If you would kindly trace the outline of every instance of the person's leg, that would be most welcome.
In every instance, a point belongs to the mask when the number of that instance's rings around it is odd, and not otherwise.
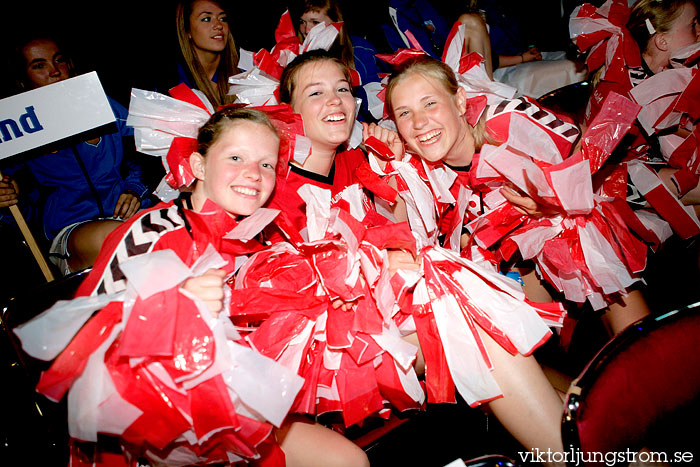
[[[686,193],[680,200],[684,205],[692,207],[698,217],[700,217],[700,183],[697,186]],[[659,171],[658,175],[669,190],[677,196],[679,195],[678,190],[670,177],[678,170],[671,168],[664,168]]]
[[[542,303],[549,303],[554,301],[551,295],[546,288],[543,281],[539,278],[533,264],[531,267],[526,264],[522,264],[515,268],[518,272],[523,282],[523,289],[528,299],[533,302]]]
[[[489,403],[489,407],[506,429],[528,450],[537,448],[541,451],[563,452],[563,446],[561,435],[561,420],[563,412],[563,402],[548,380],[535,358],[531,356],[511,355],[482,330],[480,333],[487,349],[493,365],[493,374],[504,396]]]
[[[123,222],[114,220],[100,220],[82,224],[75,228],[70,234],[68,241],[68,265],[73,272],[80,270],[93,265],[106,236],[119,226]]]
[[[490,79],[493,79],[493,69],[489,34],[486,28],[486,23],[480,15],[473,13],[460,14],[459,21],[465,25],[465,32],[464,49],[465,53],[478,52],[485,60],[486,71]]]
[[[412,344],[418,348],[416,359],[414,363],[414,369],[418,375],[423,375],[425,372],[425,360],[421,349],[420,344],[417,333],[413,331],[413,333],[403,336],[403,340],[408,342]]]
[[[479,333],[483,340],[494,368],[492,373],[504,396],[491,402],[487,405],[507,430],[527,449],[538,448],[545,451],[549,449],[558,452],[563,450],[560,432],[560,425],[563,412],[563,403],[561,397],[549,381],[542,368],[533,356],[511,355],[489,336],[480,329]],[[419,347],[416,370],[419,375],[425,370],[419,343],[414,333],[403,338]]]
[[[641,291],[637,290],[631,290],[627,296],[620,297],[619,301],[610,304],[605,313],[604,318],[613,335],[619,334],[623,330],[629,325],[641,319],[650,314],[650,310],[646,301]]]
[[[291,415],[276,433],[276,437],[285,455],[287,467],[362,467],[369,466],[369,461],[364,451],[345,437],[321,425],[314,423],[303,417]]]
[[[686,193],[680,200],[684,205],[692,207],[697,217],[700,218],[700,183],[697,186]],[[662,168],[658,173],[659,177],[670,191],[678,197],[678,190],[670,177],[678,170],[673,168]],[[697,257],[697,266],[700,270],[700,253]]]
[[[545,365],[541,365],[542,371],[550,383],[556,391],[562,402],[565,402],[567,393],[573,379],[569,376],[554,368]]]

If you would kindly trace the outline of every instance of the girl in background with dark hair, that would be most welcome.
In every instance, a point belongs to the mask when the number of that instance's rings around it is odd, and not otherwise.
[[[302,43],[310,30],[315,26],[322,23],[329,24],[332,22],[344,22],[343,16],[338,3],[336,0],[306,0],[290,7],[290,11],[291,15],[300,14],[297,21],[293,16],[293,22],[299,39]],[[355,61],[353,51],[353,45],[351,41],[346,27],[343,27],[340,32],[336,41],[331,52],[337,55],[346,66],[355,69]]]
[[[61,144],[51,153],[33,153],[22,162],[2,171],[6,175],[0,183],[0,208],[19,203],[21,209],[31,217],[35,212],[39,215],[45,237],[51,244],[49,257],[64,275],[92,265],[106,236],[124,220],[134,215],[143,206],[148,190],[142,179],[142,165],[135,160],[133,137],[133,130],[126,126],[127,110],[112,98],[108,99],[117,122],[109,133],[105,131],[72,145]],[[16,82],[19,89],[25,91],[53,84],[72,77],[74,73],[73,62],[55,39],[38,36],[23,41],[17,48]]]
[[[375,80],[379,82],[380,65],[375,56],[378,52],[376,45],[361,34],[362,29],[360,25],[344,23],[336,41],[329,51],[336,56],[349,68],[356,70],[360,76],[362,86]],[[348,19],[342,14],[339,0],[301,0],[290,4],[290,12],[299,40],[303,41],[310,30],[319,23],[329,24],[333,22],[344,22]],[[365,102],[364,95],[360,95]]]
[[[75,76],[75,68],[71,58],[57,41],[48,37],[37,37],[24,43],[14,55],[17,62],[14,64],[17,70],[24,70],[15,75],[15,82],[18,93],[51,84]]]

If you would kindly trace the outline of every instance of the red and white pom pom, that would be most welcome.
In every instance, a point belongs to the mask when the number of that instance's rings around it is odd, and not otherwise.
[[[372,415],[387,416],[389,405],[401,410],[420,408],[425,397],[412,366],[416,351],[415,347],[403,341],[392,319],[394,303],[385,263],[386,257],[370,240],[380,243],[393,235],[368,234],[367,228],[351,212],[364,216],[361,206],[349,206],[357,196],[357,187],[347,187],[347,196],[341,195],[338,203],[350,209],[332,207],[329,192],[316,187],[305,186],[302,195],[307,202],[308,240],[294,245],[280,243],[253,256],[241,269],[236,279],[236,292],[231,316],[235,323],[249,325],[241,330],[254,348],[303,376],[306,382],[293,410],[315,415],[329,412],[339,412],[346,426],[358,423]],[[255,293],[245,293],[257,286]],[[257,308],[250,303],[261,303]]]
[[[167,96],[156,92],[132,89],[127,125],[134,127],[134,133],[137,150],[146,154],[160,157],[167,174],[155,192],[165,202],[177,197],[179,193],[178,188],[191,185],[195,180],[189,166],[189,157],[196,148],[196,141],[198,130],[209,118],[214,113],[214,109],[201,92],[189,88],[183,83],[171,90],[175,97]]]
[[[122,261],[119,266],[132,287],[119,295],[98,297],[110,301],[92,305],[100,310],[86,323],[84,312],[70,314],[76,324],[65,335],[45,326],[66,319],[60,304],[22,326],[18,333],[28,351],[38,357],[53,358],[57,351],[63,350],[49,370],[43,373],[37,390],[57,401],[68,391],[68,415],[69,433],[73,439],[96,442],[98,433],[118,436],[134,457],[145,456],[151,460],[180,459],[183,463],[200,465],[260,458],[262,445],[275,445],[271,427],[281,425],[304,381],[281,365],[249,348],[231,325],[225,313],[213,318],[202,301],[179,286],[182,282],[211,268],[224,268],[227,262],[210,246],[194,265],[188,267],[173,250],[164,249]],[[52,343],[50,354],[33,352],[32,342]],[[94,298],[78,297],[74,303],[83,303]]]
[[[412,297],[412,312],[426,364],[426,383],[429,402],[454,402],[454,387],[471,407],[502,397],[502,393],[491,373],[493,367],[479,331],[483,331],[511,354],[529,355],[552,335],[548,325],[561,325],[565,312],[561,305],[539,309],[526,301],[520,286],[515,281],[459,256],[459,254],[436,246],[424,249],[420,255],[422,262],[422,276],[415,285]],[[547,322],[542,317],[547,316]]]
[[[472,115],[468,117],[470,125],[475,125],[487,103],[492,104],[503,99],[513,98],[517,94],[517,89],[500,82],[492,80],[488,77],[484,63],[484,57],[475,52],[467,53],[464,49],[464,42],[466,25],[458,21],[453,26],[448,36],[441,60],[453,70],[461,87],[465,89],[468,99],[480,99],[471,103],[478,108],[472,110]]]
[[[571,37],[581,52],[587,52],[586,63],[589,70],[596,70],[604,65],[606,69],[600,79],[628,85],[627,88],[631,88],[629,77],[626,67],[641,67],[641,54],[636,43],[627,30],[626,25],[630,12],[627,0],[608,0],[599,8],[587,3],[582,5],[573,10],[569,24],[570,33]]]

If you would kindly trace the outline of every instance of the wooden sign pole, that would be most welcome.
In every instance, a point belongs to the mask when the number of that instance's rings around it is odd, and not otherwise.
[[[0,159],[8,158],[85,132],[115,122],[115,117],[108,99],[99,81],[95,71],[47,85],[12,96],[0,99],[0,120],[3,124]],[[18,207],[10,205],[10,210],[47,281],[52,281],[54,277],[38,245]]]
[[[17,205],[11,205],[9,208],[20,230],[32,253],[44,276],[47,282],[53,281],[54,277],[37,243]],[[0,171],[0,181],[2,178],[2,174]]]

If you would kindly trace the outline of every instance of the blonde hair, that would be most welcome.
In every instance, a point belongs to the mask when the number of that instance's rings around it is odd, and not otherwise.
[[[646,52],[650,41],[654,34],[668,32],[671,28],[675,20],[679,17],[683,5],[688,4],[692,4],[694,0],[638,0],[632,7],[626,26],[631,36],[639,48],[641,54]],[[592,88],[597,87],[601,81],[605,68],[605,64],[594,71],[590,71],[589,78]]]
[[[403,62],[392,74],[387,84],[385,96],[385,107],[390,117],[395,120],[393,112],[392,95],[395,88],[400,84],[403,79],[412,74],[417,74],[431,78],[443,85],[446,91],[452,96],[456,98],[459,89],[459,85],[452,69],[447,65],[441,61],[426,55],[420,55]],[[476,151],[480,151],[481,147],[488,141],[485,129],[485,121],[482,115],[478,123],[474,126],[465,121],[468,129],[474,139]]]
[[[681,15],[682,7],[686,4],[694,4],[693,0],[638,0],[633,6],[627,24],[627,28],[642,52],[646,52],[650,40],[655,33],[664,33],[669,31],[673,25],[674,21]]]
[[[216,85],[208,78],[197,56],[190,34],[190,17],[192,13],[193,5],[197,0],[180,0],[176,8],[176,24],[177,36],[182,56],[194,81],[194,85],[203,92],[214,107],[233,102],[235,96],[228,96],[228,78],[239,73],[238,64],[239,59],[234,39],[229,28],[229,32],[226,41],[226,45],[221,54],[221,58],[217,70],[217,81]],[[217,0],[211,0],[224,10],[223,5]]]

